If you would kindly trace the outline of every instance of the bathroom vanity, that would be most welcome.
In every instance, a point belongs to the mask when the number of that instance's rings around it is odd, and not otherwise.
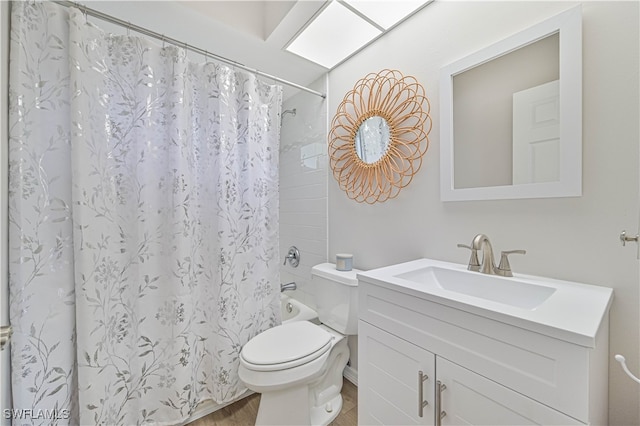
[[[525,424],[559,425],[582,424],[606,424],[608,415],[608,317],[613,291],[609,288],[517,274],[510,278],[467,271],[466,266],[427,259],[414,261],[359,273],[359,388],[358,415],[360,424],[483,424],[502,425]]]

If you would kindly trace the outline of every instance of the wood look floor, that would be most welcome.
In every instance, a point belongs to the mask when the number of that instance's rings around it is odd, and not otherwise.
[[[248,397],[234,403],[206,416],[188,424],[187,426],[250,426],[255,424],[260,397],[260,394],[254,394]],[[343,402],[343,406],[339,415],[330,425],[333,426],[357,426],[357,387],[345,378],[342,390]]]

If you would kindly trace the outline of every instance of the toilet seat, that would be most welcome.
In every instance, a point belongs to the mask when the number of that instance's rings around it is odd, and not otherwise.
[[[307,321],[300,321],[277,326],[261,333],[249,341],[243,348],[240,355],[241,363],[248,369],[256,371],[278,371],[293,368],[310,362],[318,358],[331,349],[332,343],[332,335],[320,327]]]

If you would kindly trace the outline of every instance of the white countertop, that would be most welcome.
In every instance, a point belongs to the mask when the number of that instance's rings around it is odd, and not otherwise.
[[[576,344],[587,347],[594,347],[596,336],[601,325],[608,314],[613,297],[613,288],[603,287],[516,273],[512,278],[489,275],[484,276],[502,280],[501,284],[507,284],[512,281],[555,288],[554,293],[538,306],[531,309],[523,308],[461,293],[444,289],[433,280],[426,280],[422,282],[401,278],[396,275],[431,267],[453,270],[458,272],[463,279],[466,274],[481,274],[477,272],[467,271],[466,265],[457,264],[429,259],[419,259],[408,262],[357,273],[358,280],[401,292],[444,305]]]

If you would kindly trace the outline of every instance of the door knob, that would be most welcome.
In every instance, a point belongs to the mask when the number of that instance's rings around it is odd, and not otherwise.
[[[626,246],[626,242],[630,242],[633,241],[637,243],[639,242],[640,236],[639,234],[637,234],[633,237],[628,237],[625,230],[623,230],[620,235],[620,240],[623,246]]]
[[[640,246],[639,239],[640,241],[640,237],[639,233],[634,236],[627,236],[626,232],[624,229],[620,234],[619,238],[623,246],[626,246],[626,243],[631,241],[636,242],[636,246],[637,250],[636,257],[638,259],[640,259]]]

